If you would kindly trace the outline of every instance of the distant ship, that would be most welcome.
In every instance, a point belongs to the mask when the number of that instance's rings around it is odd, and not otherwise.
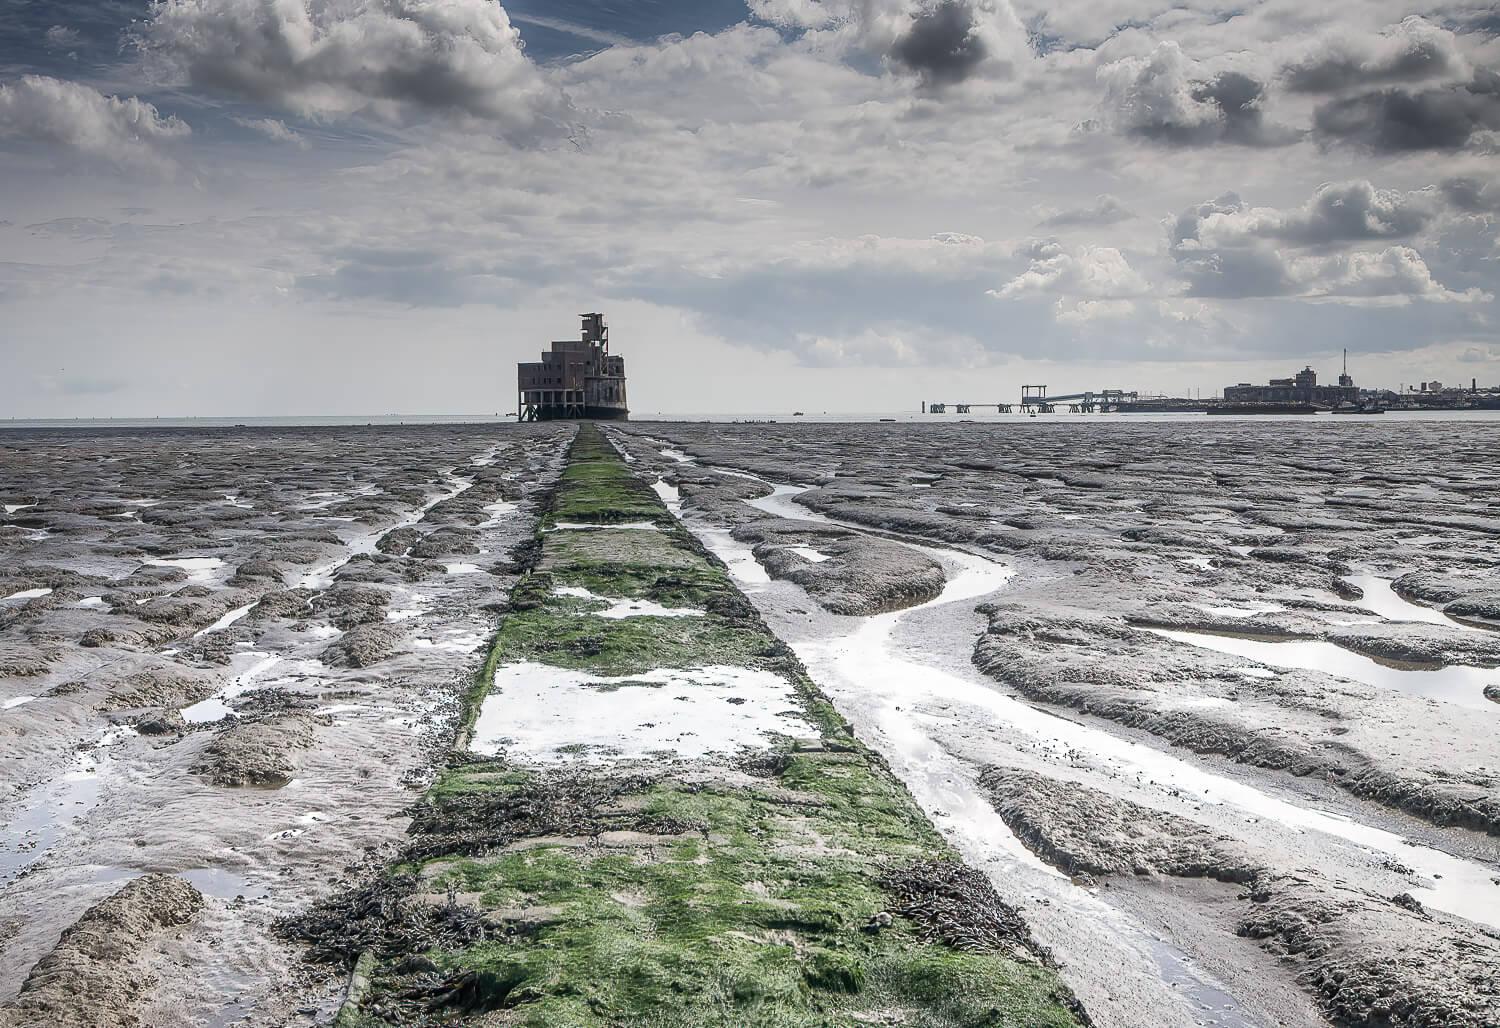
[[[1213,415],[1280,415],[1293,414],[1310,415],[1318,413],[1320,408],[1310,403],[1278,402],[1255,402],[1221,403],[1207,407],[1206,413]]]
[[[519,421],[539,421],[574,419],[628,420],[624,358],[609,352],[609,330],[601,313],[583,314],[581,338],[577,340],[553,341],[539,362],[518,363]]]

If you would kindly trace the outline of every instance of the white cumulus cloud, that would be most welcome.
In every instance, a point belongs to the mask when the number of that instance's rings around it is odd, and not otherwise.
[[[1054,241],[1047,240],[1032,244],[1025,252],[1030,259],[1029,268],[996,290],[991,290],[990,295],[1004,299],[1035,293],[1050,293],[1073,297],[1116,300],[1142,295],[1150,289],[1146,279],[1132,267],[1120,249],[1103,246],[1083,246],[1073,250],[1066,249]]]
[[[518,33],[501,5],[487,0],[160,0],[138,33],[138,43],[158,75],[191,88],[273,105],[305,117],[330,119],[363,113],[395,121],[436,114],[483,119],[504,133],[527,135],[566,113],[565,100],[524,54]]]
[[[51,143],[119,164],[166,166],[170,162],[159,152],[162,146],[190,135],[190,126],[174,116],[162,117],[155,106],[138,98],[109,96],[85,84],[37,75],[28,75],[9,83],[0,83],[0,136]]]

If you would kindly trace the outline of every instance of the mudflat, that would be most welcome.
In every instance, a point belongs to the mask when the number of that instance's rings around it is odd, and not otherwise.
[[[1500,701],[1500,440],[1485,424],[1160,424],[1106,418],[1060,424],[643,424],[0,433],[0,814],[0,1023],[1032,1025],[1491,1024],[1500,1022]]]

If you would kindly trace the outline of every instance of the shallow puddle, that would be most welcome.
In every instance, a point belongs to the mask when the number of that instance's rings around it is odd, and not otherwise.
[[[1230,655],[1248,658],[1276,667],[1316,671],[1377,687],[1493,712],[1496,705],[1483,696],[1484,685],[1500,682],[1500,669],[1485,669],[1460,666],[1445,666],[1433,669],[1400,667],[1382,663],[1329,642],[1318,640],[1271,641],[1201,632],[1150,628],[1141,630],[1180,642]]]
[[[75,767],[57,779],[28,796],[11,814],[0,831],[0,888],[8,886],[27,868],[44,859],[58,842],[66,830],[92,810],[98,804],[101,787],[101,775],[109,765],[109,747],[135,732],[128,728],[113,728],[104,732],[91,747],[80,752]]]
[[[1371,611],[1388,621],[1429,623],[1469,631],[1480,631],[1448,617],[1439,610],[1408,601],[1394,591],[1392,580],[1372,575],[1348,576],[1344,581],[1360,589],[1363,594],[1362,599],[1353,602],[1358,606]]]
[[[462,653],[470,653],[484,644],[486,637],[478,633],[457,629],[450,629],[435,637],[421,637],[414,639],[413,644],[416,649],[434,649],[444,651]]]
[[[1247,618],[1262,614],[1279,612],[1287,610],[1285,606],[1269,603],[1255,603],[1240,606],[1232,605],[1219,606],[1205,605],[1199,605],[1199,609],[1217,616],[1236,618]]]
[[[282,661],[281,656],[255,651],[247,651],[231,657],[231,668],[236,671],[229,683],[214,695],[180,710],[181,715],[187,723],[207,723],[217,721],[228,716],[237,716],[234,710],[228,705],[227,700],[257,688],[257,681],[268,671]]]
[[[330,562],[312,569],[298,577],[292,584],[301,588],[323,590],[332,585],[337,571],[358,556],[375,553],[378,540],[391,531],[412,526],[420,522],[433,507],[458,495],[473,484],[471,480],[452,475],[449,479],[450,488],[432,497],[419,508],[387,527],[360,534],[345,542],[346,550],[344,555]]]
[[[176,568],[187,572],[188,582],[199,583],[213,582],[217,576],[216,573],[226,566],[224,561],[216,557],[183,557],[181,558],[152,558],[143,562],[148,566]]]
[[[196,633],[194,637],[200,637],[221,631],[229,627],[242,618],[249,614],[256,604],[252,602],[229,611],[212,624]]]
[[[610,604],[606,609],[588,611],[588,615],[611,619],[620,619],[642,616],[671,617],[693,617],[704,616],[705,611],[695,608],[669,608],[653,601],[642,599],[616,599],[600,596],[583,587],[560,587],[554,590],[555,595],[605,603]]]
[[[623,530],[646,531],[660,531],[660,527],[653,522],[641,521],[633,522],[601,523],[557,522],[549,528],[543,530],[547,532],[571,530]]]
[[[519,507],[516,503],[508,501],[498,501],[487,505],[483,508],[489,515],[488,519],[476,526],[479,530],[496,527],[504,523],[510,514],[516,511]]]
[[[247,899],[259,899],[270,893],[266,885],[252,885],[244,875],[225,868],[196,868],[178,872],[178,876],[188,881],[206,895],[227,900],[243,897]]]
[[[635,676],[607,677],[527,661],[497,668],[490,693],[481,706],[470,749],[485,756],[504,752],[508,759],[524,764],[578,761],[592,763],[646,758],[665,753],[682,759],[733,754],[743,749],[766,747],[779,735],[800,737],[816,733],[812,725],[792,709],[799,704],[789,681],[769,671],[717,665],[691,669],[655,669]]]
[[[680,491],[678,487],[668,483],[663,479],[658,479],[652,486],[658,496],[673,514],[680,514]]]
[[[810,546],[796,545],[785,547],[790,551],[813,563],[820,563],[825,562],[832,558],[828,555],[823,553]]]

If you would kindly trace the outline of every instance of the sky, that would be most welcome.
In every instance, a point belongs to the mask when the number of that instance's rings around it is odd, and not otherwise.
[[[1189,395],[1314,367],[1331,381],[1345,349],[1357,383],[1391,388],[1424,380],[1500,385],[1500,10],[1479,0],[1309,2],[1298,0],[35,0],[0,0],[0,417],[216,416],[502,413],[515,409],[514,364],[577,332],[579,312],[605,312],[637,412],[914,411],[921,401],[1014,402],[1024,384]]]

